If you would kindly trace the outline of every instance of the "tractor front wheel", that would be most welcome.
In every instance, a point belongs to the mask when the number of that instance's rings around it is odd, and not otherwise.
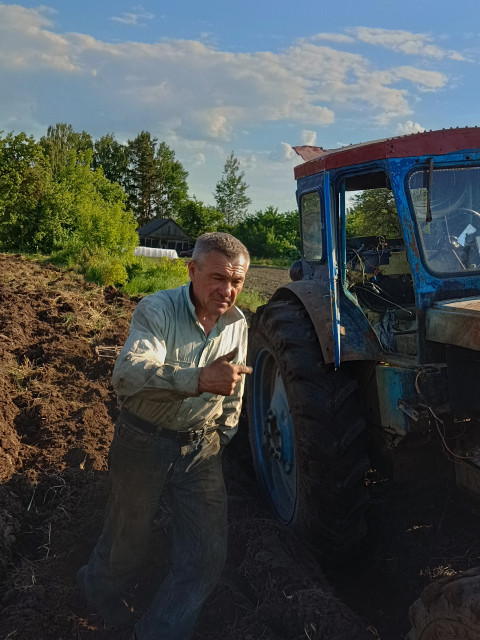
[[[369,465],[363,444],[364,422],[356,396],[357,386],[342,367],[336,371],[333,366],[325,364],[312,321],[298,300],[280,300],[271,302],[256,313],[250,332],[249,361],[254,373],[249,378],[248,401],[249,431],[255,469],[259,483],[276,517],[283,523],[311,542],[328,559],[339,560],[358,546],[366,534],[365,511],[367,496],[364,477]]]

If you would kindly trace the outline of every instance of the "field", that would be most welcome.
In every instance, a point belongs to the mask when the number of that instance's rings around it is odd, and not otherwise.
[[[86,283],[79,276],[16,256],[0,255],[0,596],[2,603],[0,638],[4,640],[129,640],[130,631],[104,628],[101,619],[83,603],[75,583],[75,571],[85,563],[101,529],[107,491],[107,455],[117,409],[109,380],[113,363],[108,351],[125,340],[134,302],[116,290]],[[225,452],[224,466],[229,496],[230,549],[223,579],[206,604],[196,629],[195,640],[361,640],[365,639],[402,640],[409,629],[408,607],[428,582],[480,563],[479,516],[471,512],[448,478],[411,485],[394,486],[373,472],[369,476],[371,499],[369,519],[372,532],[370,548],[360,560],[325,574],[317,561],[293,535],[275,523],[259,497],[250,462],[246,420],[243,415],[240,432]],[[154,550],[144,574],[131,591],[139,613],[165,568],[163,556]],[[288,271],[257,267],[250,270],[247,285],[268,295],[288,280]],[[162,544],[169,531],[169,506],[161,503],[155,524],[156,539]]]

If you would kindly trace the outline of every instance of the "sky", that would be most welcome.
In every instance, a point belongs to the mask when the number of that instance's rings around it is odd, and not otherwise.
[[[28,1],[0,3],[0,131],[25,132],[39,140],[49,126],[63,121],[97,139],[110,132],[123,144],[145,130],[170,146],[188,173],[189,195],[210,205],[227,156],[233,151],[240,162],[251,200],[250,214],[272,205],[285,212],[296,208],[293,167],[301,161],[291,147],[306,144],[329,148],[425,130],[480,125],[480,12],[477,0],[341,0],[326,2],[322,0],[178,0],[173,1],[145,0],[139,5],[125,0],[52,0],[42,4]]]

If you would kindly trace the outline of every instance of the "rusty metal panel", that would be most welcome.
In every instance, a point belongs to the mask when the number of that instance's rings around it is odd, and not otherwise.
[[[433,308],[427,309],[426,314],[426,339],[432,341],[480,351],[480,298],[471,298],[445,301],[436,303]]]
[[[480,128],[474,127],[472,128],[460,128],[445,130],[425,132],[348,146],[337,149],[327,150],[321,150],[319,156],[295,167],[294,172],[296,180],[327,170],[331,170],[348,166],[352,166],[383,159],[430,155],[442,155],[468,149],[478,149],[480,145]]]

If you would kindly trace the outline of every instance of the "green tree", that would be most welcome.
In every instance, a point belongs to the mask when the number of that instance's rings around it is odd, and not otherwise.
[[[54,179],[56,179],[61,171],[66,165],[71,152],[81,152],[91,150],[93,147],[91,136],[84,131],[80,133],[74,131],[72,125],[64,123],[58,123],[54,126],[48,126],[47,135],[40,138],[40,144],[49,159]]]
[[[77,245],[79,249],[93,254],[100,249],[114,255],[122,255],[126,250],[133,249],[137,244],[136,224],[131,212],[126,209],[125,204],[126,196],[120,185],[109,181],[100,169],[90,170],[89,158],[85,157],[82,162],[71,161],[62,173],[60,183],[69,195],[70,214],[69,219],[74,224],[66,244],[72,243]],[[91,152],[87,152],[86,156],[91,156]]]
[[[240,163],[232,151],[226,160],[221,179],[217,182],[214,194],[217,209],[223,214],[224,222],[228,227],[244,219],[247,214],[247,210],[252,201],[246,194],[248,186],[244,179],[244,172],[240,171]]]
[[[129,203],[136,215],[139,226],[143,226],[155,217],[169,217],[176,218],[180,208],[187,199],[188,186],[186,180],[188,174],[176,159],[173,151],[163,141],[157,148],[157,138],[152,138],[150,132],[142,131],[135,139],[128,142],[129,166],[125,189],[129,197]]]
[[[126,184],[129,161],[129,155],[127,146],[120,143],[116,140],[113,133],[108,133],[94,142],[94,152],[92,166],[96,169],[101,167],[106,178],[112,182],[117,182],[123,186]]]
[[[346,227],[346,232],[347,236],[385,236],[391,238],[402,236],[402,232],[397,213],[393,192],[385,188],[379,189],[367,189],[353,196],[350,207],[347,208]]]
[[[156,217],[169,217],[175,219],[178,217],[181,207],[187,202],[188,194],[188,188],[187,181],[188,173],[179,161],[175,159],[175,153],[165,142],[161,142],[158,147],[155,159],[158,178],[158,189],[156,197]]]
[[[142,227],[155,217],[155,204],[159,183],[156,167],[155,156],[156,138],[152,138],[149,132],[143,131],[134,139],[128,141],[129,165],[127,181],[125,186],[129,199],[129,204],[135,213],[139,226]]]
[[[58,187],[51,208],[65,211],[63,227],[65,236],[57,249],[63,261],[78,264],[87,277],[106,284],[123,284],[127,278],[126,267],[133,262],[133,249],[138,243],[135,218],[125,205],[126,195],[119,184],[110,182],[104,175],[101,169],[91,170],[92,151],[78,158],[71,157],[59,178]]]
[[[10,134],[0,140],[0,244],[2,248],[27,252],[60,253],[65,261],[80,265],[84,271],[95,263],[102,266],[102,274],[110,269],[112,282],[120,282],[126,279],[126,267],[133,259],[133,249],[137,244],[136,223],[132,213],[125,208],[126,195],[119,184],[111,183],[104,175],[101,169],[91,170],[92,151],[81,152],[69,151],[66,163],[59,171],[56,180],[53,179],[50,163],[44,155],[42,147],[31,138],[22,133],[16,136]],[[102,276],[99,280],[108,281]]]
[[[234,227],[233,232],[247,247],[253,256],[269,258],[285,257],[295,259],[300,255],[300,242],[299,219],[297,211],[279,213],[277,208],[271,206],[263,211],[259,211],[239,223]]]
[[[4,138],[0,138],[0,243],[2,247],[9,250],[28,251],[43,251],[42,234],[41,229],[45,222],[44,200],[53,189],[53,182],[50,166],[39,144],[31,137],[22,132],[18,135],[8,134]]]
[[[177,221],[188,234],[195,238],[202,234],[207,232],[216,231],[224,216],[212,206],[205,205],[194,197],[194,198],[183,203],[179,211]]]

